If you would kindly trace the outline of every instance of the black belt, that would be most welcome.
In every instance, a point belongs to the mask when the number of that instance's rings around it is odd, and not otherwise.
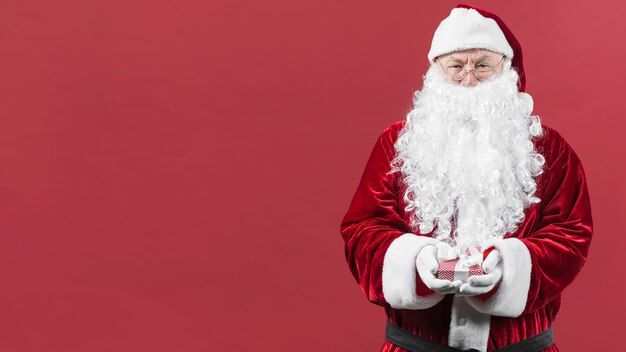
[[[463,352],[463,350],[448,346],[443,345],[423,338],[400,328],[388,321],[386,328],[386,339],[392,343],[409,351],[416,352]],[[539,352],[551,346],[554,341],[552,326],[546,330],[536,335],[513,344],[492,351],[495,352]],[[477,351],[472,349],[466,351]]]

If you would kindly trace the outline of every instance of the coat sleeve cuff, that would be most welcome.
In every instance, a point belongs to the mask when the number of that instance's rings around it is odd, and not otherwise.
[[[430,294],[422,295],[424,293],[421,289],[419,296],[417,288],[421,281],[417,273],[416,263],[416,259],[420,251],[427,245],[435,245],[439,242],[431,237],[419,236],[412,233],[405,233],[392,241],[385,254],[382,271],[382,285],[384,297],[391,307],[397,309],[425,309],[433,306],[443,299],[444,295],[442,295],[430,290]]]
[[[532,265],[531,256],[529,251],[525,244],[520,240],[516,238],[508,238],[506,239],[495,239],[491,240],[485,244],[485,248],[494,247],[500,251],[503,265],[503,272],[502,279],[494,293],[486,297],[489,298],[475,296],[467,298],[468,302],[478,311],[484,313],[497,316],[510,317],[517,317],[521,315],[526,305],[530,286],[531,271]]]

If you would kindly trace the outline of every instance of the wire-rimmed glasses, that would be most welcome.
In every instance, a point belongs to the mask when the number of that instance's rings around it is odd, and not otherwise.
[[[501,63],[504,58],[503,55],[496,65],[490,65],[489,63],[481,62],[475,66],[475,68],[471,70],[466,70],[462,64],[458,63],[453,63],[445,67],[443,65],[437,57],[437,60],[447,76],[456,81],[460,81],[464,79],[470,71],[472,72],[476,78],[480,80],[484,80],[490,78],[495,72],[496,67]]]

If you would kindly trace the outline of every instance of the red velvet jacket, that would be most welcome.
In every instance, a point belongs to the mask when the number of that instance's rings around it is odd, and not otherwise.
[[[538,151],[546,158],[544,173],[537,177],[537,196],[542,200],[526,209],[525,219],[515,233],[507,233],[504,238],[491,244],[501,250],[504,267],[502,281],[492,294],[467,298],[441,295],[430,290],[421,282],[415,268],[415,258],[423,246],[432,243],[431,235],[414,232],[409,226],[409,214],[405,213],[404,190],[397,173],[388,174],[391,160],[395,154],[394,143],[405,122],[400,120],[383,131],[375,145],[366,166],[359,185],[340,226],[340,231],[345,243],[345,254],[350,270],[369,301],[384,307],[389,321],[424,338],[446,345],[462,348],[494,349],[503,347],[540,333],[552,324],[560,308],[561,292],[575,279],[586,259],[592,235],[592,221],[589,197],[583,168],[576,154],[559,133],[544,125],[544,135],[534,141]],[[405,351],[386,340],[382,351]],[[555,344],[545,351],[559,351]]]

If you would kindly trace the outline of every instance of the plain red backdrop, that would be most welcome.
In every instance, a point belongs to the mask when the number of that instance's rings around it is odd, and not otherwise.
[[[344,258],[339,226],[378,134],[391,123],[405,118],[413,91],[421,87],[430,41],[437,25],[457,2],[447,1],[287,1],[133,1],[7,0],[0,2],[0,280],[0,351],[377,351],[383,343],[385,318],[382,308],[368,303],[350,274]],[[554,326],[562,351],[610,350],[618,346],[624,315],[624,225],[626,192],[623,185],[626,115],[623,82],[625,77],[623,1],[473,1],[501,16],[523,44],[528,92],[535,98],[535,114],[564,135],[582,160],[589,180],[595,228],[589,260],[579,277],[565,292],[562,310]]]

